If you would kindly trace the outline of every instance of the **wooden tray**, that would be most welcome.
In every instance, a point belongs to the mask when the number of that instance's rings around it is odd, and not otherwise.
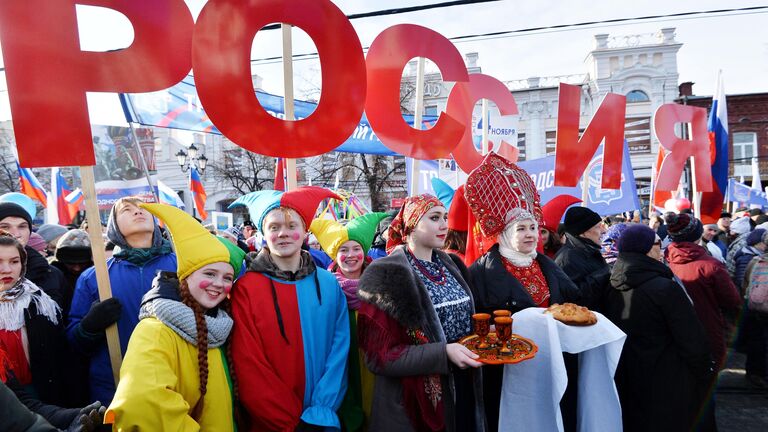
[[[479,342],[479,336],[475,334],[463,338],[458,342],[480,356],[477,360],[483,363],[495,365],[504,364],[512,364],[521,362],[533,358],[537,352],[538,348],[535,343],[531,340],[515,334],[512,334],[509,344],[510,344],[511,354],[507,355],[499,355],[500,347],[496,345],[498,341],[495,332],[490,332],[487,338],[491,348],[487,349],[477,349],[476,346]]]

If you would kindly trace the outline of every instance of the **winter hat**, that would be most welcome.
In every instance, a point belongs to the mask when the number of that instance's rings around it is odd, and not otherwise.
[[[32,226],[32,220],[30,214],[21,206],[15,203],[9,202],[2,202],[0,205],[0,221],[10,216],[22,218],[28,222],[31,232]]]
[[[39,234],[32,232],[27,243],[28,246],[45,255],[45,253],[47,246],[47,242]]]
[[[740,218],[733,220],[730,227],[731,234],[740,235],[749,232],[751,228],[750,223],[750,219],[747,217],[740,217]]]
[[[750,217],[754,216],[758,216],[762,214],[763,214],[762,210],[758,208],[753,208],[748,211],[748,213]]]
[[[600,215],[586,207],[571,207],[566,211],[564,222],[566,232],[574,236],[577,236],[585,232],[602,221]]]
[[[509,225],[525,219],[532,219],[540,225],[544,222],[540,202],[540,196],[533,181],[528,173],[520,167],[494,152],[490,152],[479,166],[470,173],[466,183],[464,195],[471,211],[478,223],[483,236],[490,237],[498,235]]]
[[[732,216],[730,212],[721,212],[720,217],[721,218],[731,218]]]
[[[263,220],[270,211],[280,207],[292,209],[298,213],[304,223],[305,227],[309,227],[315,215],[317,208],[321,201],[327,198],[342,200],[338,195],[327,189],[314,186],[304,186],[287,192],[272,190],[265,190],[248,193],[234,201],[228,208],[247,206],[252,220],[256,222],[255,227],[263,233]]]
[[[42,224],[36,232],[43,238],[46,243],[49,243],[65,234],[69,229],[64,226],[56,224]]]
[[[436,196],[444,205],[449,211],[456,191],[448,184],[444,181],[437,177],[433,177],[431,180],[431,184]]]
[[[657,235],[650,227],[642,224],[631,224],[622,232],[617,241],[619,253],[632,253],[647,254],[651,249],[656,241]]]
[[[245,254],[243,250],[229,241],[220,237],[214,236],[190,215],[183,211],[170,205],[141,203],[140,206],[156,216],[164,222],[171,235],[177,258],[177,273],[179,280],[184,280],[195,271],[209,264],[220,262],[225,262],[231,265],[236,276],[240,274]]]
[[[92,261],[92,254],[89,236],[84,230],[76,229],[67,232],[59,238],[55,254],[56,260],[63,263],[86,263]]]
[[[344,243],[350,240],[355,241],[361,245],[365,254],[367,254],[375,235],[378,224],[382,219],[388,217],[388,213],[379,212],[375,213],[369,213],[355,218],[350,221],[344,226],[335,220],[325,219],[315,219],[310,226],[310,230],[316,237],[323,249],[332,259],[336,258],[338,250]]]
[[[582,202],[582,200],[571,195],[563,194],[555,197],[545,204],[542,208],[544,222],[543,227],[555,233],[559,224],[567,208],[576,203]]]
[[[746,240],[747,246],[753,246],[759,243],[763,242],[763,238],[764,238],[767,231],[763,229],[756,229],[749,233]]]
[[[665,215],[665,222],[667,226],[669,236],[673,242],[695,242],[699,240],[703,233],[703,224],[696,218],[687,214],[679,214],[669,213]]]

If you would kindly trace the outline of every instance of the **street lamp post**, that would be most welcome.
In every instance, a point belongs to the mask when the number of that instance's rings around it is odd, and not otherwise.
[[[203,175],[207,165],[208,159],[204,154],[198,154],[199,149],[193,144],[191,144],[188,149],[188,153],[181,149],[175,154],[179,165],[182,172],[187,172],[192,166],[196,167],[201,175]]]

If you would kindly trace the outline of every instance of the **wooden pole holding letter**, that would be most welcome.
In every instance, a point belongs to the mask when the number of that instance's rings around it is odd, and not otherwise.
[[[86,213],[87,229],[90,240],[93,260],[98,286],[99,300],[103,301],[112,297],[110,281],[106,263],[105,247],[102,235],[101,226],[95,188],[95,182],[93,166],[81,166],[80,169]],[[115,384],[119,382],[119,373],[122,357],[117,325],[113,324],[105,330],[108,348]]]
[[[287,24],[281,24],[283,47],[283,62],[284,84],[284,112],[286,121],[295,121],[294,106],[293,81],[292,48],[292,26]],[[286,173],[286,191],[297,189],[297,182],[296,159],[288,158],[285,165]]]

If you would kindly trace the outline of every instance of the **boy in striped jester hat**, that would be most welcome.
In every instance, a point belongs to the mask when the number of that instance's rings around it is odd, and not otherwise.
[[[237,377],[242,387],[259,390],[241,394],[241,400],[249,415],[253,431],[333,429],[342,428],[337,412],[347,391],[347,359],[350,341],[349,318],[345,297],[335,277],[325,269],[317,268],[308,252],[302,249],[309,227],[321,201],[327,198],[341,199],[328,189],[306,186],[285,192],[269,190],[253,192],[237,199],[230,207],[246,205],[256,228],[264,235],[266,246],[257,254],[250,254],[247,271],[237,282],[232,298],[234,319],[238,323],[233,332],[233,359]]]
[[[228,357],[225,349],[233,324],[228,297],[236,276],[240,273],[246,253],[226,239],[212,235],[186,212],[169,205],[143,203],[139,206],[161,219],[171,234],[177,257],[177,272],[160,272],[154,280],[152,289],[144,295],[139,312],[140,321],[132,334],[120,372],[121,378],[114,398],[105,417],[105,422],[113,423],[118,430],[235,430],[234,397],[237,393],[235,381],[229,372]],[[146,415],[147,406],[158,412],[150,417]]]
[[[346,430],[354,431],[360,429],[365,424],[365,418],[370,416],[372,403],[374,376],[365,366],[357,342],[357,311],[361,305],[357,295],[359,279],[366,266],[373,260],[367,254],[373,241],[379,222],[389,215],[386,213],[369,213],[350,220],[346,225],[330,219],[314,219],[309,230],[315,235],[321,246],[334,260],[329,269],[336,277],[346,298],[350,316],[350,347],[348,363],[348,389],[339,413]]]

